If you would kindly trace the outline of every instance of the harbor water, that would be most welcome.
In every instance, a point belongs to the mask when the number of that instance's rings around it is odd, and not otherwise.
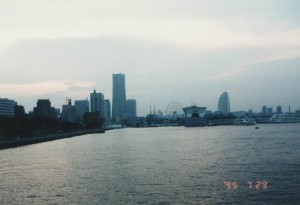
[[[131,128],[112,130],[102,134],[92,134],[8,149],[0,150],[0,204],[127,204],[157,204],[161,205],[176,204],[300,204],[300,123],[293,124],[271,124],[259,125],[259,130],[252,126],[222,126],[189,128],[181,127]]]

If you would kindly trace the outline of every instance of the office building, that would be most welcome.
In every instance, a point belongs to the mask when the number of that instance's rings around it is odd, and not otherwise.
[[[14,117],[15,115],[15,107],[17,104],[18,103],[13,100],[5,98],[0,98],[0,115],[11,117]]]
[[[281,106],[277,106],[276,110],[277,114],[281,114],[282,112],[282,107]]]
[[[87,112],[89,112],[89,103],[88,99],[84,99],[86,100],[75,100],[74,107],[75,105],[76,117],[79,121],[81,121],[83,120],[83,115]]]
[[[128,99],[126,102],[126,117],[129,118],[136,118],[137,114],[136,116],[136,100],[134,99]]]
[[[112,118],[117,122],[124,118],[126,114],[126,102],[125,75],[120,73],[121,74],[113,74],[113,91],[112,110]]]
[[[76,122],[76,111],[75,106],[72,105],[72,102],[70,98],[65,106],[64,104],[62,107],[61,120],[65,122],[69,122],[72,123]]]
[[[273,107],[271,107],[267,109],[267,112],[268,116],[272,116],[273,114]]]
[[[268,112],[267,114],[267,107],[264,105],[262,108],[262,114],[263,116],[267,116]]]
[[[101,93],[96,93],[96,90],[94,90],[94,92],[90,94],[91,112],[98,112],[100,118],[104,118],[104,95]]]
[[[228,115],[230,112],[230,106],[229,97],[227,92],[223,92],[225,93],[222,93],[219,99],[218,104],[218,111],[225,115]]]
[[[34,107],[33,113],[34,117],[39,117],[43,118],[56,119],[56,115],[55,108],[51,107],[51,103],[49,99],[40,99],[37,101],[37,105],[38,106]]]

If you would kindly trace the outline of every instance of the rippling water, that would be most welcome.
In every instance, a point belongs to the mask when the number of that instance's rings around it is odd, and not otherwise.
[[[260,125],[260,129],[256,129],[252,126],[225,126],[190,128],[178,127],[123,129],[109,131],[104,134],[88,135],[4,150],[0,150],[0,204],[158,204],[162,205],[173,204],[300,204],[300,124],[282,124],[278,125]],[[224,181],[235,182],[238,188],[225,186]],[[255,188],[257,182],[267,181],[267,186],[264,190],[262,185]],[[251,189],[248,180],[253,183]]]

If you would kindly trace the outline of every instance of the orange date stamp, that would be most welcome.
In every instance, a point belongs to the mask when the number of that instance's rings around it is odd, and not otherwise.
[[[249,189],[264,190],[268,189],[268,185],[267,181],[263,180],[261,181],[256,181],[256,183],[251,182],[253,181],[248,181],[248,183],[243,185],[249,186],[248,187]],[[238,189],[239,185],[240,186],[237,182],[233,181],[224,181],[224,184],[227,190],[234,190]]]

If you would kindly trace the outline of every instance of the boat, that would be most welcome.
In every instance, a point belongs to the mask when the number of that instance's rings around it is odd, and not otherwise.
[[[300,117],[299,115],[287,114],[277,114],[273,115],[269,120],[269,123],[300,123]]]
[[[243,119],[239,119],[233,123],[235,124],[233,125],[256,125],[256,121],[252,119],[246,118],[241,118]]]
[[[187,127],[195,127],[206,126],[207,124],[206,120],[204,117],[205,112],[206,108],[207,107],[199,107],[195,105],[194,105],[192,106],[191,106],[183,108],[184,114],[185,112],[184,125]]]

